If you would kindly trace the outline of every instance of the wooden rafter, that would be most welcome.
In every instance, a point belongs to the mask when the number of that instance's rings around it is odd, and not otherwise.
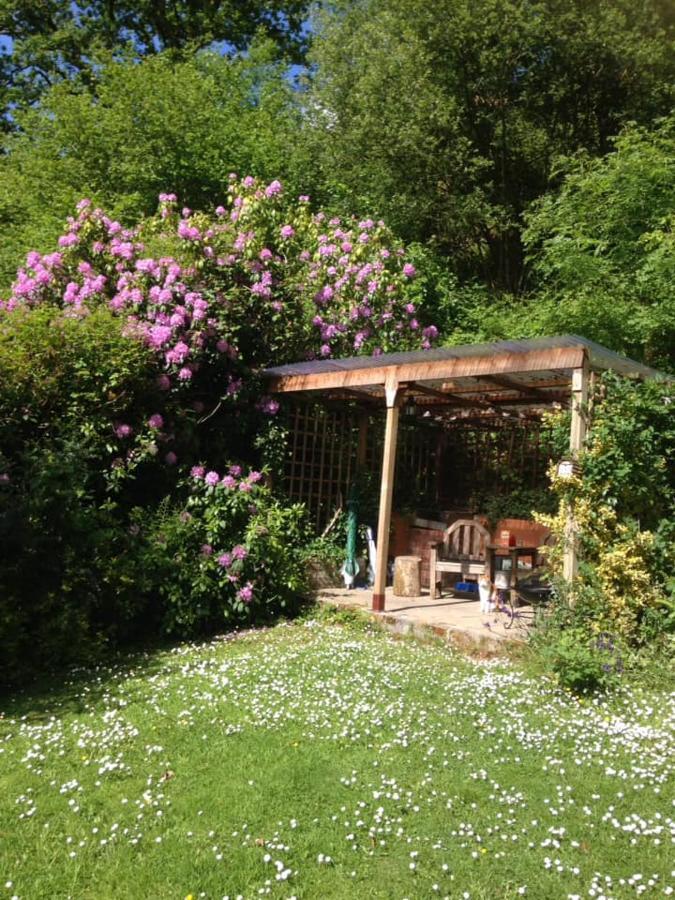
[[[407,384],[406,389],[414,393],[417,393],[428,396],[438,401],[442,401],[446,403],[474,409],[477,407],[485,409],[491,408],[492,404],[482,398],[476,398],[470,399],[458,396],[446,391],[441,391],[416,382]]]
[[[535,396],[513,397],[485,395],[477,399],[466,396],[443,393],[442,399],[430,397],[426,400],[421,399],[417,401],[418,405],[431,408],[437,408],[443,405],[452,406],[460,406],[464,408],[496,408],[512,406],[519,407],[550,405],[557,403],[566,403],[569,399],[570,391],[561,392],[547,394],[545,400]]]
[[[494,375],[491,376],[480,376],[479,380],[482,382],[490,382],[500,387],[538,398],[548,400],[550,396],[536,385],[524,384],[506,376]]]

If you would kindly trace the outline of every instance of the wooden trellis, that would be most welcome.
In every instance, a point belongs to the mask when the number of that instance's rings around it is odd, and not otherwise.
[[[306,504],[312,521],[318,530],[324,527],[337,507],[344,504],[347,491],[356,467],[359,433],[359,421],[351,409],[343,407],[336,409],[317,404],[295,404],[290,411],[290,440],[285,475],[285,488],[290,498]]]
[[[312,522],[317,531],[322,531],[340,505],[344,508],[349,489],[356,472],[360,453],[361,463],[366,470],[379,475],[382,461],[382,415],[379,411],[369,412],[354,406],[307,403],[298,403],[289,408],[290,436],[284,478],[284,486],[289,498],[306,504]],[[403,423],[397,457],[398,481],[403,502],[410,501],[413,492],[421,503],[431,504],[436,498],[438,433],[433,429],[418,427],[418,423]]]
[[[441,473],[441,506],[462,508],[470,506],[471,497],[487,493],[501,493],[515,481],[524,487],[535,489],[547,487],[546,466],[553,453],[552,431],[547,425],[530,421],[523,423],[494,418],[473,423],[450,426],[445,434],[443,456],[448,462],[443,468],[452,474],[445,478],[445,472]]]

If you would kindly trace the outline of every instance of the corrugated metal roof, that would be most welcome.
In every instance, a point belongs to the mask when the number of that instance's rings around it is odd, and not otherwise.
[[[559,336],[444,347],[427,350],[386,354],[375,356],[358,356],[336,359],[324,359],[293,363],[266,369],[263,374],[268,377],[281,377],[297,375],[312,375],[325,373],[351,371],[414,363],[496,356],[502,354],[517,354],[550,349],[581,348],[586,350],[591,367],[598,370],[612,370],[621,374],[668,380],[668,376],[638,362],[625,357],[581,336],[573,335]]]

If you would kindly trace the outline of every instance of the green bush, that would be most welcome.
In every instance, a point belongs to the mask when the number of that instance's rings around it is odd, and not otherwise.
[[[156,462],[158,433],[140,427],[123,443],[113,435],[115,421],[143,422],[157,405],[156,364],[142,344],[125,335],[123,321],[100,308],[78,319],[47,306],[16,311],[0,318],[0,639],[3,650],[3,683],[19,682],[34,672],[94,658],[103,650],[132,638],[162,634],[189,636],[234,623],[262,621],[281,611],[291,611],[304,590],[302,548],[307,536],[303,507],[281,505],[262,484],[259,471],[244,477],[236,466],[214,486],[199,475],[180,481],[175,467]],[[221,557],[235,548],[241,558],[223,567]]]
[[[223,625],[265,621],[282,611],[288,613],[296,610],[305,586],[302,548],[308,534],[304,509],[301,505],[283,506],[256,480],[257,472],[227,488],[222,482],[211,487],[200,477],[185,485],[186,502],[178,503],[165,500],[157,511],[136,511],[136,529],[143,548],[143,566],[160,599],[159,627],[163,633],[185,636],[203,633]]]
[[[581,627],[558,631],[556,638],[547,648],[547,657],[551,667],[557,676],[561,686],[577,693],[585,693],[600,690],[606,690],[616,685],[623,666],[620,656],[615,652],[613,638],[610,634],[589,635],[588,631]]]
[[[642,623],[649,611],[652,631],[659,616],[664,615],[667,584],[675,568],[675,468],[675,430],[671,408],[672,388],[668,383],[655,381],[635,382],[607,372],[601,380],[594,399],[591,428],[580,461],[579,477],[560,479],[553,473],[553,488],[560,502],[557,516],[541,516],[558,540],[549,555],[554,574],[561,575],[568,511],[572,512],[578,532],[581,562],[580,587],[592,593],[594,600],[593,616],[597,626],[618,632],[635,647],[644,641]]]
[[[123,336],[119,321],[100,309],[84,320],[68,319],[47,309],[21,311],[0,321],[0,644],[3,648],[3,681],[16,681],[35,669],[86,659],[106,644],[128,635],[140,621],[142,591],[133,562],[134,545],[124,525],[123,491],[110,468],[110,421],[132,395],[140,400],[149,389],[146,350]]]

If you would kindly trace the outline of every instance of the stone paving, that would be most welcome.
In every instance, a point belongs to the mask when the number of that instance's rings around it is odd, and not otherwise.
[[[527,636],[527,627],[523,619],[515,619],[509,629],[504,626],[510,622],[506,615],[495,612],[488,614],[481,613],[478,598],[453,597],[447,594],[439,599],[431,600],[426,592],[415,598],[394,596],[392,587],[387,587],[384,612],[371,614],[391,630],[400,633],[411,633],[421,637],[433,635],[441,637],[463,646],[476,645],[480,648],[498,650],[507,641],[523,642]],[[314,595],[318,602],[345,608],[361,609],[371,612],[372,593],[369,589],[323,588]]]

